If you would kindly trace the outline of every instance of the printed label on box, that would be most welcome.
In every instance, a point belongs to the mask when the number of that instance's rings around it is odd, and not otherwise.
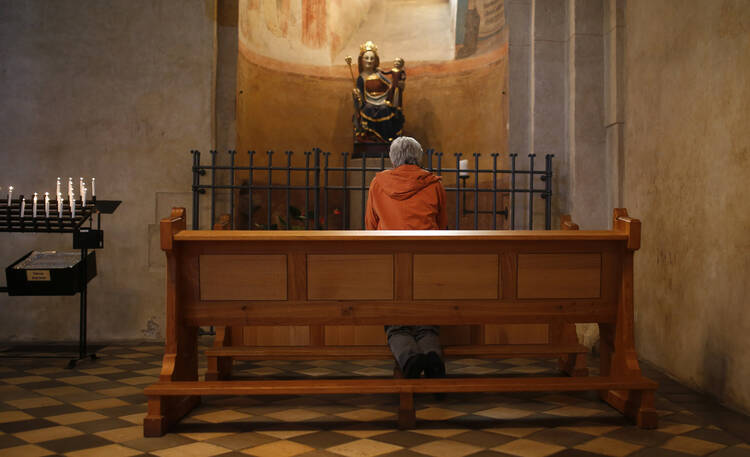
[[[51,281],[50,274],[50,270],[27,270],[26,275],[27,281]]]

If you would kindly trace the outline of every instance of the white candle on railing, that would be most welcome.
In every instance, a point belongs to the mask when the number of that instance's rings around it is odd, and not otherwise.
[[[32,217],[35,218],[37,217],[37,207],[38,193],[36,192],[34,192],[33,198]]]
[[[85,185],[82,188],[81,194],[82,204],[82,209],[85,209],[86,205],[86,199],[87,189]]]
[[[60,194],[61,182],[61,178],[59,177],[57,177],[56,188],[56,193],[59,194]]]
[[[49,201],[49,192],[45,192],[45,199],[44,203],[45,213],[45,218],[49,218],[49,210],[50,206]]]
[[[84,184],[83,177],[79,177],[79,194],[82,194],[83,192]]]
[[[58,217],[61,218],[63,217],[64,200],[60,197],[62,197],[61,193],[57,192],[57,201]]]
[[[9,207],[10,207],[12,199],[12,195],[14,187],[13,186],[9,186],[8,193],[8,199],[7,203]]]
[[[25,210],[26,202],[25,198],[26,197],[22,198],[21,207],[21,213],[20,211],[21,218],[25,217]]]
[[[92,199],[94,199],[96,195],[95,182],[95,178],[92,177],[91,184],[91,195]]]
[[[466,159],[462,159],[464,160],[460,160],[460,176],[468,176],[469,172],[464,170],[468,170],[468,160]]]
[[[74,219],[75,219],[75,201],[71,196],[70,201],[71,218]]]
[[[73,193],[73,178],[71,177],[69,177],[68,186],[68,196],[70,197]]]

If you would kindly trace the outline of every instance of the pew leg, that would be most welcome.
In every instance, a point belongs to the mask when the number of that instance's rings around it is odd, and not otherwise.
[[[207,370],[205,376],[205,381],[230,380],[233,362],[233,357],[219,356],[207,356]],[[231,327],[227,326],[218,326],[214,328],[216,333],[213,346],[214,349],[221,349],[232,345],[232,336]]]
[[[148,396],[148,411],[143,423],[144,437],[156,437],[163,436],[169,429],[173,425],[186,415],[200,403],[200,396],[157,396]]]
[[[586,377],[589,373],[586,363],[586,355],[584,354],[573,353],[562,356],[558,358],[558,369],[563,372],[572,377]]]
[[[413,393],[411,392],[401,392],[400,395],[398,418],[398,429],[411,429],[415,427],[416,422],[416,418],[414,406]]]
[[[600,397],[611,406],[636,423],[639,428],[646,429],[654,429],[658,427],[658,414],[654,406],[655,390],[611,390],[609,391],[600,391]]]

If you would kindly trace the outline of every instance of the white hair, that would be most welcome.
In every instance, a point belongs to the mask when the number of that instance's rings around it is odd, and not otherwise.
[[[389,157],[394,167],[398,167],[404,164],[420,165],[422,159],[423,151],[421,146],[413,137],[402,136],[397,138],[391,143],[389,151]]]

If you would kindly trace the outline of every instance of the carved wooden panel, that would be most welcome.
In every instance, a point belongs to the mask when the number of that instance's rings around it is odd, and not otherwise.
[[[254,255],[201,255],[199,259],[200,281],[200,300],[287,300],[287,255]]]
[[[541,254],[518,254],[518,298],[598,298],[601,294],[601,253],[555,253]]]
[[[338,255],[312,254],[307,256],[308,277],[307,286],[309,300],[392,300],[394,287],[393,264],[393,255],[366,254]]]
[[[498,254],[415,254],[413,259],[414,265],[413,277],[414,285],[414,299],[498,299],[499,281]]]

